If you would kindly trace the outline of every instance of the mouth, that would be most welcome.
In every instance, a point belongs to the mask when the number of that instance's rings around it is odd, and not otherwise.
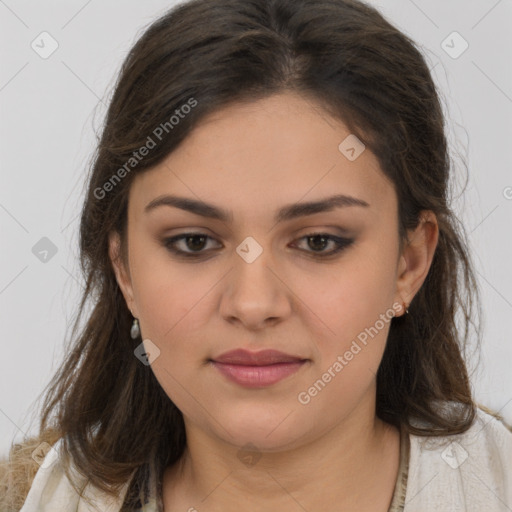
[[[225,378],[242,386],[252,388],[266,387],[276,383],[295,373],[309,360],[274,350],[265,350],[258,352],[251,352],[241,349],[227,352],[209,361]]]

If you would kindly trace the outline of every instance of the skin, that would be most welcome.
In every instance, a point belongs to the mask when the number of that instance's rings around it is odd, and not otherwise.
[[[399,431],[375,416],[376,378],[389,330],[389,321],[308,404],[299,403],[298,394],[309,389],[365,329],[375,325],[380,315],[396,310],[396,304],[409,304],[426,278],[438,240],[438,225],[434,214],[426,210],[417,229],[409,233],[410,242],[399,252],[397,199],[392,183],[385,177],[375,156],[366,148],[354,162],[347,159],[337,147],[351,133],[342,122],[331,118],[312,101],[293,93],[283,93],[250,103],[233,105],[209,115],[163,163],[135,178],[130,190],[128,213],[128,267],[119,260],[119,237],[112,232],[109,251],[118,282],[132,315],[139,319],[142,340],[151,340],[161,351],[150,367],[164,390],[184,415],[188,446],[180,462],[166,469],[163,485],[164,511],[238,511],[242,502],[245,510],[328,511],[351,510],[388,511],[399,468]],[[247,389],[229,381],[206,361],[236,347],[255,351],[271,347],[309,360],[298,372],[267,388]],[[284,205],[322,199],[336,193],[347,194],[368,202],[370,207],[348,206],[275,224],[274,213]],[[144,214],[144,206],[163,193],[203,200],[233,213],[227,222],[207,218],[164,205]],[[198,231],[211,237],[202,247],[200,241],[178,241],[174,246],[187,252],[204,251],[203,259],[189,260],[174,255],[163,245],[166,237]],[[306,235],[319,232],[354,238],[354,242],[336,255],[322,260],[317,253],[330,253],[337,245],[307,240]],[[255,239],[264,252],[249,264],[235,250],[248,235]],[[254,464],[243,463],[237,455],[249,443],[254,444],[258,459]]]

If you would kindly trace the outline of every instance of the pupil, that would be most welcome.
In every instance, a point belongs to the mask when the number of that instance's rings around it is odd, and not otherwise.
[[[204,242],[206,237],[202,235],[195,235],[187,237],[187,244],[191,250],[199,250],[203,248],[204,246]],[[188,243],[192,240],[196,240],[201,239],[202,243],[199,243],[199,246],[194,247],[194,243],[190,244]]]
[[[307,237],[309,241],[314,240],[319,241],[317,240],[322,240],[321,247],[313,247],[310,245],[313,249],[319,249],[321,250],[325,248],[325,242],[329,241],[327,239],[327,238],[321,235],[314,235],[314,236]]]

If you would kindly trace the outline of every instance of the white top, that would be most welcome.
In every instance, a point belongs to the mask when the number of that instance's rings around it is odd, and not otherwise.
[[[477,418],[469,430],[460,435],[440,437],[409,436],[410,446],[407,481],[403,508],[395,505],[391,509],[407,512],[508,512],[512,511],[512,432],[498,419],[478,408]],[[111,503],[101,491],[88,485],[86,495],[96,500],[97,509],[91,507],[75,493],[61,467],[59,457],[61,442],[60,438],[47,454],[34,479],[21,512],[119,512],[130,482],[126,483],[118,499]],[[140,510],[150,512],[158,512],[156,501],[152,500]],[[392,502],[399,503],[397,495]]]
[[[469,430],[462,434],[437,438],[411,436],[411,447],[409,471],[404,512],[442,512],[446,511],[487,512],[512,512],[512,432],[496,418],[478,408],[477,418]]]

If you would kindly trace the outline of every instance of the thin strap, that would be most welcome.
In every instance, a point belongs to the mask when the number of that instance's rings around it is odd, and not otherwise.
[[[404,429],[401,423],[400,430],[400,459],[398,475],[391,504],[387,512],[402,512],[404,508],[409,469],[410,441],[409,434]]]

